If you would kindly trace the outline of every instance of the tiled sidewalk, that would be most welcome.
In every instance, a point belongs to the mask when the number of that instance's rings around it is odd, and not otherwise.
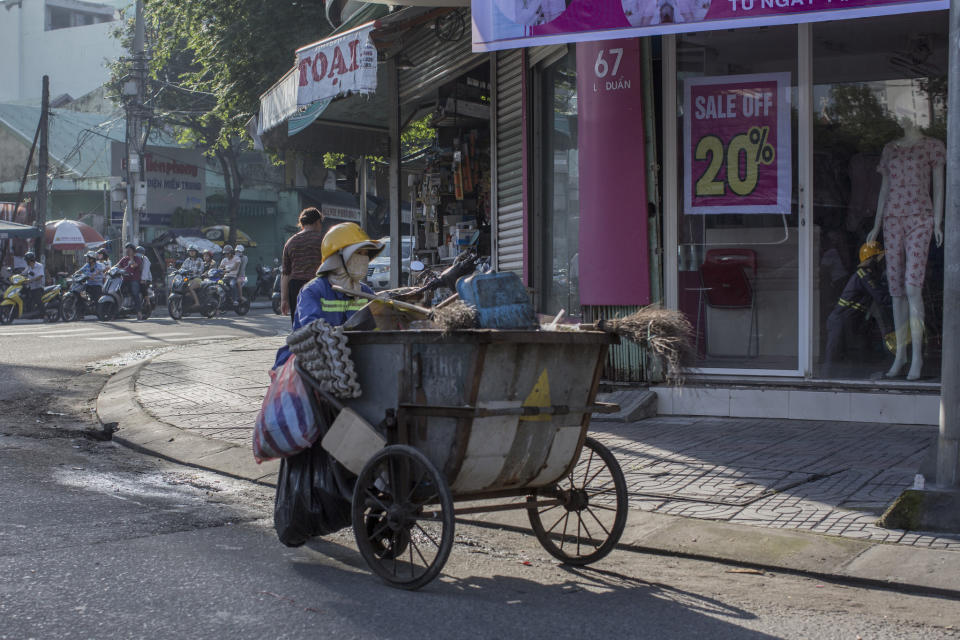
[[[269,381],[269,370],[273,363],[276,350],[286,342],[283,336],[233,341],[223,341],[174,350],[161,354],[142,369],[136,383],[137,398],[147,412],[166,423],[207,437],[243,445],[250,444],[253,425]]]
[[[633,506],[651,512],[772,528],[804,530],[839,536],[934,548],[960,550],[960,536],[937,536],[882,529],[873,524],[888,504],[913,483],[914,475],[936,439],[936,427],[839,422],[684,417],[668,416],[630,424],[594,422],[591,432],[614,451],[625,472]],[[141,370],[136,385],[137,398],[145,410],[165,423],[214,439],[248,446],[277,348],[285,342],[283,337],[216,342],[177,349],[159,355]]]
[[[644,510],[674,515],[777,528],[805,530],[832,535],[960,550],[960,536],[924,535],[876,527],[876,519],[903,489],[911,487],[915,474],[937,437],[936,427],[857,423],[750,419],[662,417],[631,424],[593,423],[594,435],[612,449],[623,467],[634,505]]]

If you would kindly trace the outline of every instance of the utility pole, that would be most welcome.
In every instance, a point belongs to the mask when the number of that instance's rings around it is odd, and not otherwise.
[[[941,385],[941,405],[937,457],[936,484],[940,489],[955,490],[960,486],[960,378],[960,114],[960,82],[950,81],[948,90],[947,154],[944,247],[943,339]],[[949,16],[949,69],[952,78],[960,69],[960,0],[951,0]]]
[[[122,236],[125,242],[138,243],[140,234],[140,218],[146,206],[146,194],[144,158],[145,136],[146,128],[144,122],[146,111],[145,103],[146,89],[147,59],[145,51],[145,30],[143,12],[143,0],[136,0],[135,11],[135,28],[133,46],[131,75],[124,86],[123,92],[126,98],[126,118],[127,202],[124,215]]]
[[[39,148],[36,207],[36,221],[42,233],[45,229],[47,208],[48,172],[48,162],[49,158],[48,149],[49,95],[49,77],[45,74],[42,79],[42,88],[41,111],[39,129]],[[44,232],[37,239],[36,251],[39,259],[42,262]]]

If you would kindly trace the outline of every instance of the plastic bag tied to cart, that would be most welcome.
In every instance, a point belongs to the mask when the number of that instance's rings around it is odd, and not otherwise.
[[[279,540],[285,545],[291,547],[301,546],[312,537],[330,534],[351,525],[351,497],[353,492],[354,476],[327,453],[318,442],[300,453],[282,460],[278,478],[274,514],[274,524]],[[316,403],[315,412],[321,439],[335,419],[335,411],[325,404]]]

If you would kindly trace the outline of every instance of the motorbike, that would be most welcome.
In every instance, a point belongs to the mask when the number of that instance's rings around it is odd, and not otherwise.
[[[21,295],[27,279],[24,275],[16,274],[9,278],[9,283],[0,302],[0,324],[11,324],[16,318],[27,319],[41,318],[46,322],[55,322],[61,318],[62,291],[59,285],[51,285],[43,288],[40,302],[37,308],[26,310],[24,296]]]
[[[62,319],[67,322],[82,320],[86,314],[95,314],[98,300],[91,298],[86,288],[90,275],[83,274],[78,271],[66,280],[67,291],[63,294],[62,307]]]
[[[190,302],[192,298],[189,292],[189,285],[194,276],[185,270],[181,269],[176,271],[171,284],[170,293],[167,299],[167,307],[170,317],[175,320],[179,320],[186,314],[197,312],[208,318],[213,318],[218,314],[221,297],[217,283],[206,279],[195,291],[200,304],[195,305]]]
[[[274,282],[279,272],[279,267],[275,266],[271,267],[263,264],[258,264],[256,268],[257,274],[257,281],[255,286],[251,295],[251,300],[256,300],[258,296],[267,297],[272,297],[274,286]]]
[[[135,316],[137,312],[134,303],[134,298],[128,287],[124,287],[123,276],[125,271],[115,266],[108,271],[103,289],[103,293],[97,303],[96,309],[97,317],[102,321],[109,321],[130,316]],[[156,304],[156,296],[152,283],[141,289],[141,305],[140,309],[143,319],[149,318]]]
[[[250,307],[250,300],[242,295],[237,300],[235,285],[227,281],[225,277],[225,273],[222,269],[214,268],[207,272],[206,279],[216,285],[216,294],[218,301],[218,307],[221,312],[232,310],[240,316],[246,315],[249,311]]]
[[[275,314],[281,315],[281,273],[278,271],[274,279],[273,287],[271,296],[272,308]]]

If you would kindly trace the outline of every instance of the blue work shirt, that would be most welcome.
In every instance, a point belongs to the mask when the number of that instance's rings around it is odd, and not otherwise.
[[[101,286],[104,284],[106,267],[101,263],[97,262],[92,267],[88,261],[78,270],[89,277],[87,283],[89,285]]]
[[[309,324],[318,318],[323,320],[332,326],[339,326],[345,323],[354,313],[365,305],[368,301],[360,298],[356,298],[334,291],[331,284],[326,276],[318,276],[302,287],[299,293],[294,318],[293,331]],[[278,367],[285,363],[290,354],[289,347],[285,345],[278,350],[274,368]],[[373,294],[372,289],[365,284],[361,284],[361,289],[366,293]]]

